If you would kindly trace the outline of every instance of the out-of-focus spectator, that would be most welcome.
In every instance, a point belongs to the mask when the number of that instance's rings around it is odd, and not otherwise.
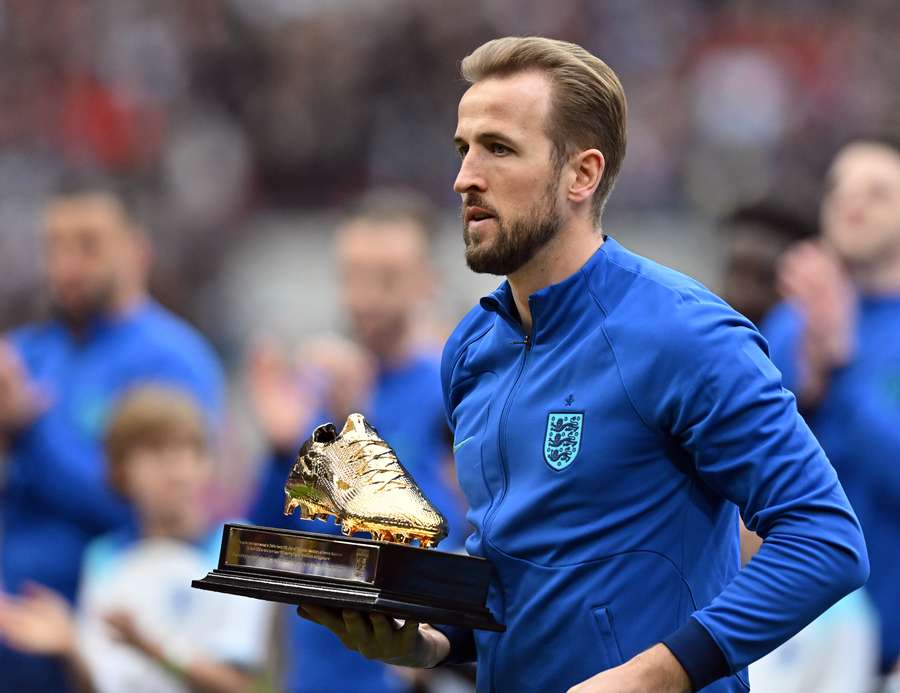
[[[876,684],[878,651],[877,616],[864,590],[858,590],[844,598],[792,638],[770,653],[750,666],[751,688],[769,693],[872,693]]]
[[[872,570],[867,589],[881,620],[881,672],[900,671],[900,559],[896,548],[900,545],[900,383],[900,143],[888,138],[873,137],[857,139],[841,149],[831,167],[822,208],[822,243],[801,243],[786,256],[779,275],[780,286],[788,302],[773,311],[763,330],[770,342],[773,359],[782,371],[785,385],[795,391],[808,421],[827,452],[858,515],[866,537]]]
[[[206,501],[213,468],[207,442],[210,433],[208,423],[192,399],[179,391],[147,385],[128,394],[113,415],[105,438],[112,486],[135,506],[136,525],[93,540],[86,552],[76,613],[61,594],[35,583],[27,584],[24,596],[0,599],[0,633],[13,648],[55,658],[64,664],[77,690],[104,693],[140,692],[173,693],[201,690],[216,693],[250,691],[265,663],[271,606],[263,602],[192,589],[189,582],[216,566],[221,537],[218,525],[211,533]]]
[[[776,276],[777,263],[787,248],[800,240],[811,238],[816,232],[815,226],[798,214],[774,202],[761,202],[735,208],[718,223],[726,239],[723,296],[731,305],[757,325],[761,324],[764,317],[780,300]]]
[[[441,549],[460,549],[467,533],[461,497],[456,494],[449,454],[449,440],[443,411],[437,345],[421,343],[418,321],[423,307],[432,299],[435,284],[429,261],[429,234],[435,218],[425,202],[408,192],[378,191],[365,197],[336,231],[336,246],[343,305],[355,343],[333,338],[313,342],[301,352],[302,368],[299,372],[269,351],[255,354],[248,377],[259,417],[274,454],[267,464],[251,520],[264,524],[302,528],[308,531],[338,531],[334,525],[282,517],[284,483],[295,456],[298,442],[322,416],[340,422],[351,411],[362,411],[389,443],[431,501],[447,516],[451,532]],[[286,648],[285,690],[300,693],[341,693],[352,690],[381,691],[409,691],[410,684],[386,666],[345,649],[336,637],[291,613]]]
[[[715,218],[737,201],[779,190],[787,199],[812,198],[824,165],[823,154],[859,127],[890,127],[900,111],[900,55],[894,48],[900,5],[882,0],[836,3],[784,0],[776,4],[683,0],[600,3],[586,1],[458,0],[452,4],[416,1],[285,0],[69,0],[0,1],[0,259],[8,263],[0,279],[0,325],[23,314],[34,278],[34,235],[26,223],[36,188],[58,167],[86,161],[159,182],[155,211],[167,220],[158,250],[167,260],[160,294],[210,332],[231,316],[205,291],[224,258],[270,212],[286,208],[328,210],[373,184],[410,184],[446,206],[457,204],[446,186],[457,165],[448,137],[462,85],[455,81],[457,56],[495,35],[545,34],[602,49],[635,97],[629,105],[631,152],[610,211],[699,209]]]
[[[29,581],[51,588],[70,600],[74,599],[83,549],[94,536],[124,525],[129,517],[126,505],[108,488],[100,439],[107,416],[118,398],[131,387],[143,382],[165,382],[179,385],[195,396],[212,422],[221,419],[223,377],[215,354],[199,333],[149,299],[145,290],[150,257],[149,245],[127,203],[127,197],[113,181],[91,175],[71,175],[48,201],[44,211],[44,257],[54,318],[22,327],[0,338],[0,444],[6,448],[5,479],[0,506],[2,521],[2,591],[17,595]],[[50,662],[17,654],[0,644],[0,690],[63,690],[60,670]]]

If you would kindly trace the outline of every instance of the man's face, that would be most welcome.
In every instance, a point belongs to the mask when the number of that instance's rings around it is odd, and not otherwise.
[[[822,226],[825,237],[835,249],[851,266],[862,267],[875,265],[900,257],[900,154],[887,146],[875,143],[860,142],[849,145],[840,151],[830,170],[822,210]]]
[[[537,72],[524,72],[505,77],[492,77],[476,83],[468,89],[460,101],[455,142],[462,159],[454,190],[462,195],[464,232],[467,264],[474,271],[508,276],[518,270],[556,235],[564,222],[560,193],[560,167],[555,160],[553,144],[545,132],[551,101],[551,84],[545,76]]]
[[[81,323],[112,308],[120,285],[120,278],[131,260],[130,253],[134,241],[121,206],[107,194],[98,193],[55,198],[47,205],[44,215],[44,252],[50,292],[54,307],[64,319],[74,323]]]
[[[728,229],[723,297],[737,310],[759,326],[766,313],[779,301],[776,279],[776,268],[778,260],[785,247],[785,243],[777,239],[774,234],[763,227],[753,224],[741,224]]]
[[[124,462],[123,477],[126,494],[143,519],[174,527],[194,526],[202,521],[202,514],[212,475],[212,464],[208,457],[190,443],[174,441],[161,447],[137,447]]]
[[[338,229],[336,250],[341,284],[341,302],[350,320],[354,337],[376,354],[390,351],[392,345],[406,336],[409,323],[413,320],[415,311],[425,298],[430,286],[426,231],[413,221],[379,221],[356,219]]]

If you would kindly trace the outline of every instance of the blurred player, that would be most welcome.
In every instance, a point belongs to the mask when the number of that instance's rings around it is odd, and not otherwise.
[[[765,316],[781,300],[776,275],[778,262],[785,251],[794,243],[812,237],[816,232],[815,226],[801,215],[773,202],[760,202],[739,207],[726,214],[719,222],[719,228],[726,239],[723,297],[732,307],[759,326]]]
[[[44,210],[44,258],[54,317],[47,321],[28,325],[0,338],[0,443],[7,451],[6,481],[0,502],[2,591],[17,595],[27,581],[38,583],[74,599],[83,548],[96,535],[123,525],[128,516],[125,504],[108,489],[100,439],[107,415],[121,394],[136,384],[149,381],[163,381],[180,385],[197,397],[210,419],[219,418],[223,380],[217,360],[208,343],[193,329],[147,297],[146,286],[150,257],[149,245],[121,190],[113,181],[93,176],[73,176],[49,199]],[[16,654],[0,644],[0,691],[63,691],[60,669],[48,661]]]
[[[54,591],[31,582],[21,597],[0,599],[0,634],[13,648],[57,658],[64,665],[79,691],[173,693],[201,690],[216,693],[250,691],[266,660],[271,604],[192,589],[189,582],[216,566],[221,539],[220,527],[211,528],[207,501],[212,477],[208,423],[191,399],[178,391],[151,386],[139,388],[127,395],[113,416],[105,441],[113,487],[135,507],[136,525],[95,539],[86,551],[77,611],[73,613],[66,599]]]
[[[795,391],[813,430],[827,452],[859,516],[869,549],[872,572],[866,587],[881,620],[881,671],[900,673],[900,560],[897,549],[900,544],[900,421],[900,141],[879,137],[855,139],[840,150],[829,171],[821,213],[822,241],[800,244],[784,259],[778,279],[786,301],[763,326],[775,361],[782,371],[785,385]]]
[[[441,545],[442,550],[460,549],[466,533],[462,499],[456,496],[440,387],[439,354],[435,346],[421,340],[422,312],[432,299],[435,279],[430,260],[430,236],[435,219],[432,209],[415,194],[397,191],[374,191],[359,201],[336,231],[336,250],[342,306],[354,341],[333,337],[318,338],[304,345],[299,356],[300,368],[285,362],[271,346],[254,354],[248,379],[260,420],[274,454],[268,463],[251,518],[261,524],[287,526],[316,532],[337,531],[334,525],[282,517],[283,486],[301,440],[322,420],[342,421],[351,411],[361,411],[388,442],[432,502],[447,516],[451,534]],[[409,690],[409,683],[392,669],[343,648],[336,637],[297,617],[291,612],[287,649],[285,686],[295,693],[328,693],[398,691]]]

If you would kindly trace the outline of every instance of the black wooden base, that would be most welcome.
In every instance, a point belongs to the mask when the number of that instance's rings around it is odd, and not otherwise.
[[[337,609],[347,608],[427,623],[451,625],[495,631],[506,630],[484,605],[491,571],[489,562],[483,559],[383,542],[348,537],[230,524],[225,526],[218,568],[191,584],[196,588],[291,604],[309,603]]]

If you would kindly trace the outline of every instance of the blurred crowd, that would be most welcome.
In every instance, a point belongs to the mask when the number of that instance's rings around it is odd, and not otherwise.
[[[221,519],[241,516],[258,523],[324,531],[280,515],[282,483],[298,445],[317,423],[364,410],[452,523],[445,549],[461,550],[466,533],[464,504],[456,488],[437,371],[442,337],[472,301],[448,301],[446,265],[464,271],[451,184],[459,162],[451,141],[462,84],[457,63],[471,49],[497,35],[537,33],[579,42],[617,70],[629,97],[629,151],[605,218],[616,220],[619,240],[653,215],[672,220],[670,244],[684,247],[711,228],[717,249],[703,248],[703,263],[721,263],[703,278],[764,330],[774,359],[841,476],[873,551],[873,588],[844,601],[753,671],[765,691],[872,691],[877,675],[895,668],[900,642],[900,567],[891,552],[900,537],[900,312],[900,278],[859,276],[860,257],[888,251],[859,243],[867,224],[900,231],[900,149],[886,140],[869,149],[840,149],[849,135],[900,131],[900,5],[890,0],[847,2],[716,0],[627,1],[411,0],[0,0],[0,478],[0,571],[0,690],[288,690],[300,693],[471,690],[471,671],[412,673],[369,662],[285,609],[190,591],[185,585],[212,566]],[[838,652],[855,666],[830,689],[820,679]],[[273,319],[248,324],[241,310]]]
[[[329,209],[374,183],[414,185],[441,207],[456,207],[449,185],[457,161],[449,138],[463,85],[456,72],[461,55],[495,35],[534,33],[568,38],[603,56],[621,77],[630,98],[630,151],[610,210],[691,210],[715,217],[736,202],[778,189],[800,204],[813,205],[829,152],[848,133],[897,123],[900,61],[892,41],[900,27],[900,8],[889,0],[859,2],[679,0],[669,2],[468,0],[451,3],[411,0],[197,0],[193,2],[129,0],[5,0],[0,3],[0,217],[1,297],[0,324],[10,324],[29,310],[37,283],[35,208],[60,169],[73,162],[99,164],[137,182],[157,240],[157,294],[196,321],[211,309],[197,297],[260,216],[276,208]]]

